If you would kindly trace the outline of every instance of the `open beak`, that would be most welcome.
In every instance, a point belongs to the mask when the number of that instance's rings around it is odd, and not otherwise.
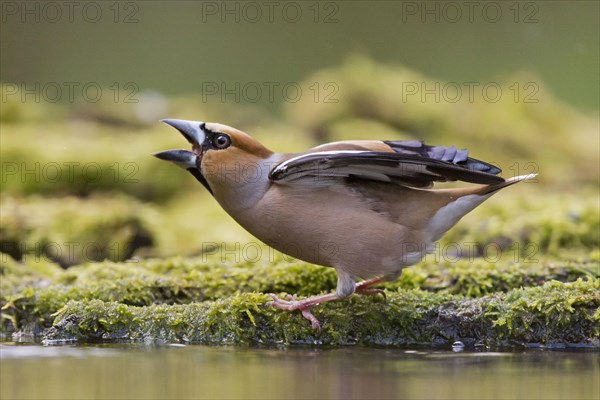
[[[206,135],[204,131],[204,122],[173,119],[163,119],[161,121],[177,129],[192,146],[193,151],[181,150],[169,150],[152,154],[160,159],[173,162],[179,166],[187,170],[194,169],[199,169],[199,161],[202,155],[202,143],[204,142]]]
[[[164,119],[160,121],[173,127],[179,131],[194,148],[201,147],[206,137],[204,130],[204,122],[196,121],[185,120],[171,119]]]
[[[210,186],[202,174],[200,163],[202,156],[202,145],[206,137],[204,130],[204,123],[202,122],[172,119],[163,119],[161,121],[177,129],[186,139],[192,146],[193,151],[183,150],[170,150],[154,153],[153,155],[161,160],[170,161],[189,172],[212,193]]]
[[[190,151],[184,150],[168,150],[155,153],[153,155],[161,160],[170,161],[174,163],[182,168],[187,170],[192,169],[198,169],[197,162],[198,156],[194,153]]]

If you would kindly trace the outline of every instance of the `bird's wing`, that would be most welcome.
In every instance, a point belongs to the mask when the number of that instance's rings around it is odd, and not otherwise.
[[[302,184],[307,183],[328,185],[339,179],[350,178],[393,183],[420,188],[427,188],[432,186],[434,182],[454,181],[458,180],[472,183],[491,184],[503,182],[503,178],[496,175],[502,171],[491,164],[468,157],[468,150],[457,150],[455,146],[429,146],[420,141],[353,141],[331,143],[314,148],[305,153],[293,155],[270,170],[269,179],[277,183],[294,184]]]

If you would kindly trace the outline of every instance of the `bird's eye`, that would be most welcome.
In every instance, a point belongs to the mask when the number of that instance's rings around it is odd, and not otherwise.
[[[219,149],[224,149],[230,146],[231,144],[231,140],[229,136],[224,134],[218,134],[220,135],[216,136],[213,142],[215,147]]]

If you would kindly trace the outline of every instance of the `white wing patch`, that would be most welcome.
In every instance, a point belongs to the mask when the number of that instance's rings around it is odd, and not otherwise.
[[[289,165],[306,158],[314,157],[316,155],[321,155],[325,156],[330,155],[356,154],[363,153],[368,153],[371,151],[351,150],[344,151],[330,151],[316,152],[305,154],[298,156],[292,158],[283,162],[273,169],[274,172],[278,172],[281,170],[286,170]]]
[[[333,155],[354,155],[362,153],[368,153],[368,151],[325,151],[321,152],[316,152],[300,155],[292,158],[281,163],[271,170],[270,175],[275,176],[282,174],[286,174],[285,178],[276,180],[278,183],[283,184],[292,182],[297,183],[298,180],[303,180],[311,182],[311,184],[321,186],[329,186],[333,182],[331,178],[347,175],[346,171],[340,175],[340,171],[335,168],[331,168],[326,157]],[[296,171],[293,170],[289,171],[290,165],[293,169],[295,164],[307,158],[313,158],[316,156],[324,156],[315,160],[311,163],[309,162]],[[375,174],[378,177],[373,179],[388,181],[390,180],[385,175],[379,172]],[[364,173],[364,169],[361,168],[357,170]]]

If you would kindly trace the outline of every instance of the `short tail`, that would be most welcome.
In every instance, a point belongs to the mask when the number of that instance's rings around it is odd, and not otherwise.
[[[485,191],[480,194],[491,194],[503,188],[514,184],[523,181],[534,179],[539,174],[533,173],[534,174],[523,175],[514,177],[507,179],[503,182],[497,184],[489,185]]]
[[[446,205],[438,209],[427,225],[427,231],[431,233],[430,238],[432,242],[436,241],[448,230],[453,226],[465,215],[491,196],[501,189],[521,181],[528,180],[535,178],[538,174],[529,174],[510,178],[500,183],[489,185],[480,185],[474,188],[468,188],[450,189],[446,192],[449,199],[452,199]]]

